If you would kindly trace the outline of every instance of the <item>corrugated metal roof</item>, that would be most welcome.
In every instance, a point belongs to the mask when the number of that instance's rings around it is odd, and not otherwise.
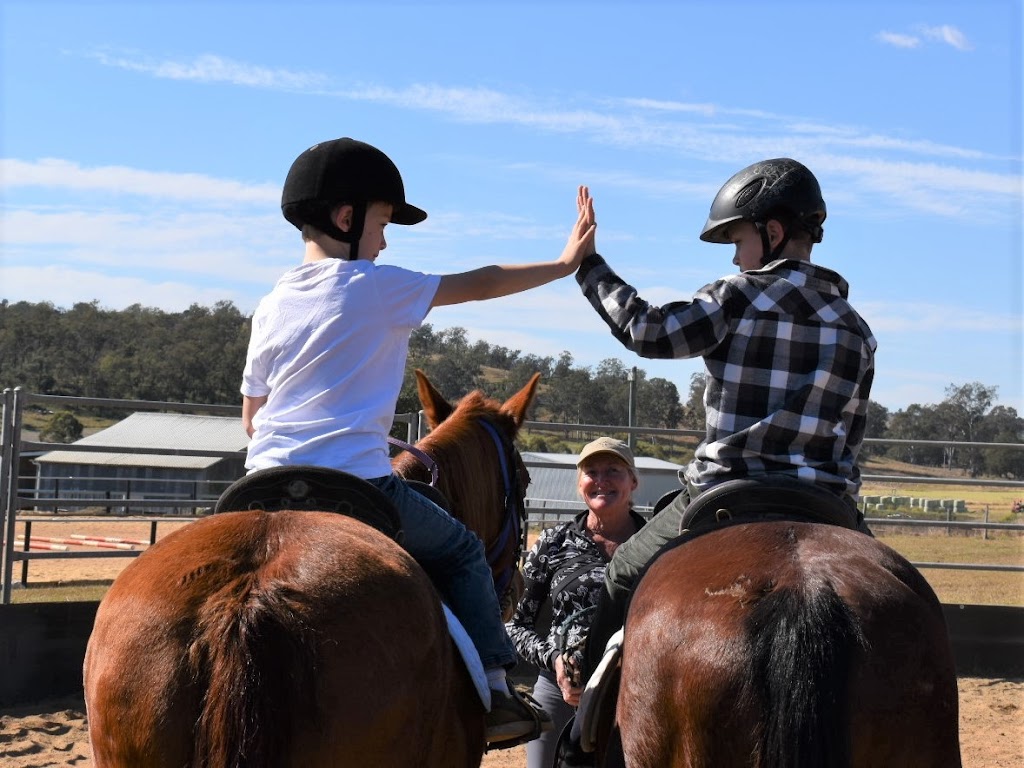
[[[73,445],[82,445],[183,450],[244,451],[249,441],[240,418],[185,414],[140,412],[131,415],[112,426],[76,441]],[[48,452],[37,458],[36,462],[58,464],[88,464],[110,466],[139,466],[169,468],[202,469],[221,461],[221,456],[180,456],[157,454],[80,452],[69,450]]]
[[[577,492],[576,454],[563,454],[522,452],[522,457],[529,469],[531,481],[527,491],[527,503],[530,508],[558,508],[583,509],[584,505]],[[635,461],[640,484],[634,494],[634,503],[641,507],[650,507],[665,493],[679,488],[678,472],[683,465],[648,457],[636,457]]]
[[[547,463],[576,467],[577,454],[564,454],[523,451],[521,454],[524,460],[540,463]],[[665,470],[677,471],[683,465],[651,457],[635,456],[635,463],[638,470],[644,469]]]

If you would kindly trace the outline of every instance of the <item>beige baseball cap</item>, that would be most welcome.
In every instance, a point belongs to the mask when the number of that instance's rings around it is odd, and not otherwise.
[[[632,451],[626,442],[606,436],[597,439],[584,446],[579,455],[577,462],[577,468],[581,465],[585,459],[596,454],[607,453],[613,454],[625,461],[628,466],[635,470],[635,461]]]

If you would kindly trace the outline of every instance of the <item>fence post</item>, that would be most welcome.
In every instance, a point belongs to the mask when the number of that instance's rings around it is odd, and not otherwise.
[[[4,391],[3,463],[6,468],[3,484],[3,497],[0,504],[3,508],[6,539],[4,547],[2,585],[0,592],[0,604],[9,604],[11,600],[13,569],[14,537],[16,525],[16,501],[18,493],[18,480],[17,473],[20,462],[20,452],[23,400],[20,387],[16,387],[11,395],[9,390]]]

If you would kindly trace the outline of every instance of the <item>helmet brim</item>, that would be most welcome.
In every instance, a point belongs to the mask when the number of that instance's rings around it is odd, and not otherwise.
[[[403,203],[394,207],[390,221],[394,224],[403,225],[414,225],[424,221],[427,217],[427,213],[421,209],[408,203]]]

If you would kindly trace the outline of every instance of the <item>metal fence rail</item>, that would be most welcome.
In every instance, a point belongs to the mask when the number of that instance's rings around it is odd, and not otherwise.
[[[162,411],[241,416],[240,406],[228,406],[129,400],[117,400],[28,394],[18,388],[3,390],[3,408],[0,426],[0,506],[3,540],[0,574],[2,578],[2,605],[10,602],[14,563],[22,562],[22,581],[26,580],[28,561],[64,558],[135,557],[142,551],[53,552],[29,551],[28,540],[20,550],[15,546],[15,530],[19,519],[31,525],[25,510],[54,509],[53,519],[72,519],[77,516],[57,514],[61,507],[100,507],[124,509],[125,515],[111,515],[107,520],[144,521],[152,523],[152,540],[157,522],[173,520],[166,515],[131,516],[131,510],[146,507],[193,510],[193,516],[173,517],[175,521],[195,519],[216,500],[208,494],[193,494],[193,498],[134,499],[129,492],[122,498],[40,496],[37,489],[20,488],[18,473],[21,453],[31,451],[86,451],[187,456],[236,457],[238,452],[186,449],[92,446],[22,440],[23,411],[29,405],[88,407],[134,411]],[[627,433],[631,442],[637,434],[666,435],[701,438],[704,432],[693,430],[587,425],[526,421],[525,428],[595,434]],[[863,481],[892,484],[957,485],[1024,488],[1024,482],[1012,480],[909,476],[863,475]],[[969,528],[1024,533],[1024,525],[969,521],[869,518],[868,525],[879,526]],[[549,500],[528,498],[529,525],[543,527],[551,521],[561,521],[578,513],[583,506],[548,506]],[[865,443],[881,443],[1024,449],[1024,444],[990,443],[962,443],[930,441],[867,439]],[[918,568],[1024,572],[1024,567],[993,564],[913,563]],[[418,414],[397,414],[395,420],[406,425],[407,441],[413,443],[425,428]],[[39,522],[44,517],[36,511],[31,522]],[[527,466],[551,466],[528,461]],[[131,483],[145,483],[140,479],[133,479]]]

